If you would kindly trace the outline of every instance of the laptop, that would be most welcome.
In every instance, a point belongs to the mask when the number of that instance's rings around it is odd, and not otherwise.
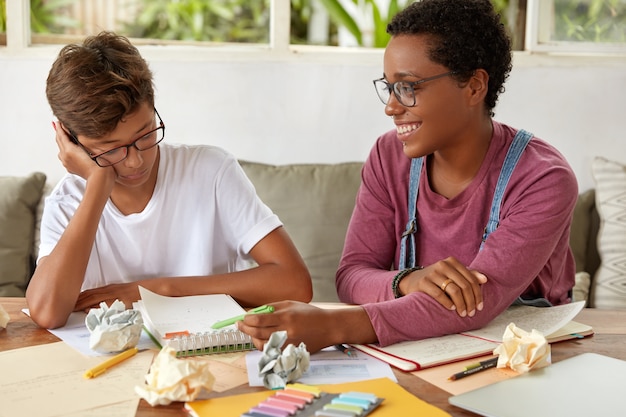
[[[449,402],[453,405],[487,417],[520,417],[539,416],[562,417],[617,416],[626,415],[626,361],[621,360],[593,353],[584,353],[537,370],[449,398]]]

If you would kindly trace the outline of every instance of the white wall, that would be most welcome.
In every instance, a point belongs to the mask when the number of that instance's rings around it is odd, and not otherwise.
[[[392,126],[375,94],[371,80],[382,75],[382,56],[380,51],[354,55],[339,54],[268,57],[266,53],[256,60],[253,54],[245,56],[226,53],[217,55],[183,54],[174,60],[171,55],[158,48],[143,47],[142,51],[153,69],[157,91],[156,105],[166,125],[166,140],[170,142],[207,143],[223,147],[240,158],[275,164],[364,160],[376,137]],[[521,54],[515,56],[515,66],[496,110],[496,119],[530,131],[556,146],[570,162],[578,177],[581,191],[593,187],[589,164],[596,154],[626,163],[626,142],[624,138],[626,111],[626,58],[602,58],[540,57]],[[36,170],[46,172],[51,182],[56,182],[65,171],[59,162],[51,124],[52,116],[45,98],[45,79],[58,48],[44,48],[16,55],[0,50],[0,175],[24,175]]]

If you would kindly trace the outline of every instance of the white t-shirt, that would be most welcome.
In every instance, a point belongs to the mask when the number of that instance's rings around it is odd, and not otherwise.
[[[141,279],[168,276],[192,276],[225,273],[248,268],[252,263],[248,253],[262,238],[282,224],[278,218],[258,197],[253,186],[234,157],[223,150],[212,146],[194,146],[161,144],[157,181],[152,198],[141,213],[123,215],[110,200],[106,203],[98,227],[83,284],[83,290],[115,283],[131,282]],[[84,194],[86,182],[82,177],[67,173],[46,199],[42,219],[39,258],[49,255],[66,228]]]

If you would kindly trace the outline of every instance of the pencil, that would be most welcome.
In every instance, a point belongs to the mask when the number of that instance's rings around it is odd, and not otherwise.
[[[88,379],[94,378],[103,373],[110,368],[135,355],[139,350],[135,347],[134,347],[112,357],[98,365],[90,369],[85,372],[84,377]]]
[[[460,379],[465,377],[482,371],[497,366],[498,357],[494,357],[496,358],[489,359],[478,363],[474,365],[468,365],[464,371],[454,374],[447,379],[452,381]]]

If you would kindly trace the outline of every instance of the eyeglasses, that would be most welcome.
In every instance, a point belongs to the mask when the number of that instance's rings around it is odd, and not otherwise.
[[[420,84],[447,76],[455,74],[456,70],[411,82],[407,81],[400,81],[393,83],[389,83],[383,78],[378,79],[373,81],[377,94],[383,104],[388,105],[392,90],[399,103],[406,107],[414,107],[416,103],[415,87]]]
[[[84,150],[95,163],[101,167],[107,167],[118,163],[127,158],[129,149],[130,147],[134,147],[139,151],[144,151],[152,148],[159,144],[164,138],[165,126],[158,112],[155,107],[154,111],[159,121],[159,127],[143,135],[129,144],[114,148],[108,151],[95,155],[84,147],[78,140],[75,134],[71,133],[70,134],[75,142]]]

